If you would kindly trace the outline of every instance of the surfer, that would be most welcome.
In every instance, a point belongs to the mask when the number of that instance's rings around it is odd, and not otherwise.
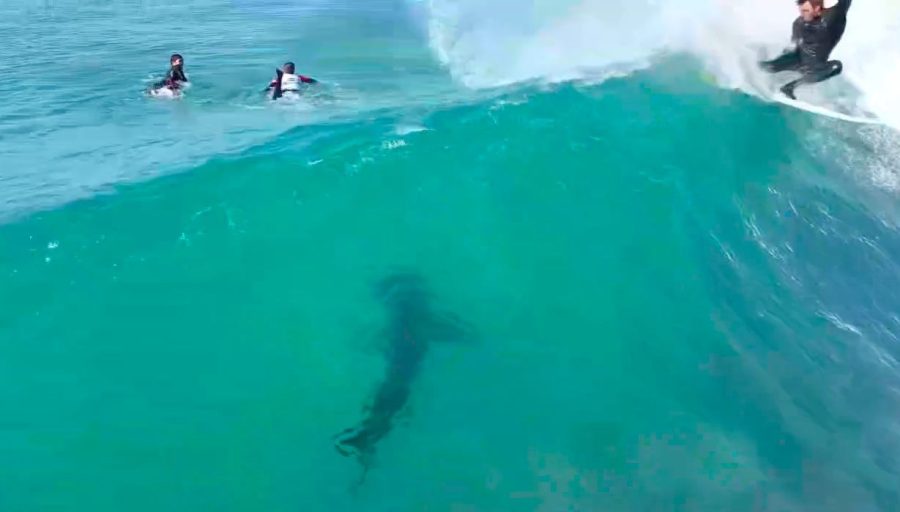
[[[175,53],[170,58],[170,69],[168,70],[164,79],[154,84],[150,89],[156,91],[162,89],[168,89],[173,92],[179,91],[183,84],[190,82],[183,71],[184,61],[182,55]]]
[[[838,0],[837,4],[830,8],[824,8],[824,0],[797,0],[801,15],[793,22],[792,41],[796,46],[775,59],[761,63],[762,68],[772,73],[786,70],[799,71],[803,76],[784,85],[781,90],[788,98],[795,99],[794,89],[800,85],[820,82],[836,76],[842,72],[842,63],[837,60],[828,60],[831,53],[840,40],[846,27],[847,15],[852,0]]]
[[[283,96],[284,93],[299,93],[300,89],[300,84],[313,84],[317,83],[316,79],[295,73],[295,64],[292,62],[288,62],[283,65],[282,69],[276,71],[276,77],[270,83],[266,90],[273,90],[272,99],[275,100]]]

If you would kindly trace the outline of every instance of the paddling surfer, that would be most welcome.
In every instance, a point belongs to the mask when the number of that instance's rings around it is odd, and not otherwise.
[[[154,84],[150,90],[157,90],[165,88],[175,92],[179,91],[182,87],[182,85],[188,83],[189,81],[184,72],[184,58],[179,54],[173,54],[170,59],[170,68],[167,72],[164,79]]]
[[[282,70],[276,70],[276,78],[272,80],[267,88],[273,90],[272,99],[274,100],[280,98],[285,93],[299,93],[301,84],[313,84],[318,82],[315,79],[295,73],[295,66],[293,62],[288,62],[283,65]]]

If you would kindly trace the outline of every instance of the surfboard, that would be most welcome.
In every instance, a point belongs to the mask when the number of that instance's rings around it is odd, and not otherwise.
[[[181,97],[181,92],[177,90],[173,90],[167,87],[160,87],[160,88],[148,90],[148,94],[152,97],[170,99],[177,99]]]
[[[282,86],[282,82],[283,72],[281,69],[276,69],[276,77],[275,84],[273,90],[272,97],[272,101],[277,100],[283,96]]]
[[[816,105],[799,100],[793,100],[777,92],[773,97],[774,100],[782,104],[803,110],[811,113],[828,117],[848,122],[862,124],[884,124],[879,119],[872,117],[855,116],[838,112]]]

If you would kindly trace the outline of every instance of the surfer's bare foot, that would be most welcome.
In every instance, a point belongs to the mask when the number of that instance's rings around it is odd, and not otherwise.
[[[789,98],[796,101],[796,97],[794,93],[794,88],[793,84],[787,84],[781,88],[781,92],[783,93]]]

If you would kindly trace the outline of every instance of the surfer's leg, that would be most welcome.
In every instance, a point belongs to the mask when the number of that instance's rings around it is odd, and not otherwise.
[[[783,71],[799,69],[801,62],[799,51],[795,51],[787,52],[772,60],[760,62],[760,66],[765,70],[773,73]]]
[[[838,75],[842,72],[842,63],[837,60],[832,60],[818,66],[804,70],[803,74],[800,78],[789,83],[782,87],[781,91],[786,95],[792,99],[796,99],[794,93],[794,89],[801,84],[810,84],[824,81]]]
[[[805,83],[817,83],[831,78],[838,75],[842,72],[842,63],[837,60],[833,60],[806,71],[801,79]]]
[[[781,87],[781,92],[791,99],[796,101],[796,97],[794,93],[794,89],[803,82],[802,78],[790,82]]]

